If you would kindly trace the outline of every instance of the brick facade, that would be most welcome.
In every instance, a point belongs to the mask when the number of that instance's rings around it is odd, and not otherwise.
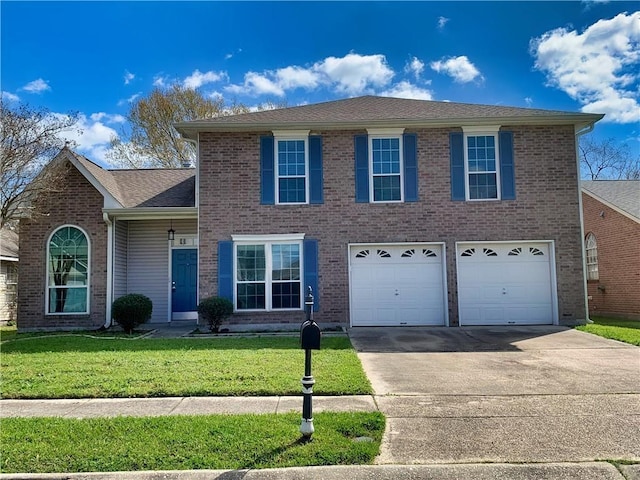
[[[217,293],[217,242],[241,234],[278,234],[303,233],[319,241],[319,292],[321,308],[314,318],[321,322],[349,323],[349,295],[348,244],[370,242],[446,242],[450,325],[457,325],[458,315],[455,241],[553,240],[555,244],[559,323],[569,323],[586,318],[584,295],[578,184],[574,126],[506,127],[502,129],[512,131],[516,174],[516,201],[451,202],[450,177],[449,129],[406,129],[407,133],[417,133],[419,185],[419,203],[372,204],[355,202],[354,135],[365,131],[328,131],[311,133],[323,136],[324,203],[319,205],[260,205],[260,136],[271,133],[201,133],[199,159],[199,290],[200,298]],[[301,313],[236,314],[233,321],[245,323],[300,321]]]
[[[20,226],[20,255],[18,297],[18,331],[43,330],[86,329],[98,328],[104,324],[106,316],[107,266],[107,227],[102,217],[103,197],[74,166],[68,163],[63,167],[68,169],[65,182],[61,191],[44,196],[38,200],[47,215],[42,216],[35,220],[22,220]],[[52,232],[63,225],[71,225],[79,227],[87,233],[90,246],[90,290],[89,294],[90,314],[80,315],[71,314],[61,315],[47,315],[45,311],[47,242]]]
[[[596,316],[616,316],[640,319],[640,224],[597,200],[588,194],[582,193],[585,235],[594,233],[597,243],[599,279],[588,281],[589,314]]]

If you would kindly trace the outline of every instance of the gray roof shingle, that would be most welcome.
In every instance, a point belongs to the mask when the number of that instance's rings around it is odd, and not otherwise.
[[[592,181],[582,181],[582,188],[588,192],[613,205],[640,220],[640,180],[594,180]]]
[[[403,122],[407,124],[423,124],[449,122],[457,122],[461,120],[485,121],[495,119],[534,123],[553,118],[555,122],[581,124],[586,124],[599,120],[603,115],[491,105],[483,105],[371,96],[359,97],[301,106],[204,119],[176,124],[176,128],[184,135],[193,137],[193,132],[211,130],[262,128],[273,127],[324,128],[368,125],[373,126],[397,122]]]

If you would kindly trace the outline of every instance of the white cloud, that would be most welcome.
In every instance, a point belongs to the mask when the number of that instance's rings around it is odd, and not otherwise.
[[[167,86],[168,77],[163,75],[158,75],[154,76],[153,85],[154,86],[159,88],[163,88]]]
[[[535,67],[546,74],[549,85],[559,88],[583,105],[583,111],[605,113],[607,120],[619,123],[639,122],[640,118],[638,71],[640,67],[640,11],[630,14],[622,13],[611,19],[600,20],[581,32],[560,28],[546,32],[538,38],[531,39],[531,53],[535,59]]]
[[[135,101],[141,94],[141,92],[139,92],[135,94],[126,99],[121,100],[118,102],[118,106],[122,106],[128,104],[126,103],[131,103]]]
[[[118,137],[117,132],[112,128],[104,124],[101,120],[111,117],[120,117],[119,115],[111,116],[103,112],[92,114],[88,116],[82,113],[78,117],[77,123],[72,127],[60,134],[62,138],[75,144],[74,149],[86,156],[91,160],[106,165],[110,163],[106,158],[106,154],[109,148],[109,143],[112,137]],[[65,118],[66,114],[52,114],[59,118]]]
[[[450,19],[443,16],[440,16],[437,23],[438,29],[443,30],[446,25],[449,21]]]
[[[20,89],[32,93],[36,93],[38,94],[51,89],[51,88],[47,82],[41,78],[35,80],[28,83]]]
[[[529,107],[534,103],[532,97],[525,97],[524,101],[528,108]]]
[[[444,58],[440,60],[432,62],[429,66],[436,72],[446,74],[450,76],[458,83],[467,83],[477,79],[482,81],[482,77],[479,71],[469,60],[467,56],[460,56],[456,57]]]
[[[3,100],[10,102],[16,102],[20,100],[19,96],[11,93],[7,91],[1,91],[1,95]]]
[[[283,68],[276,71],[276,79],[278,84],[284,89],[304,88],[311,89],[317,87],[320,81],[320,76],[315,72],[311,70],[296,66],[288,66],[290,67]]]
[[[216,82],[223,79],[227,78],[226,72],[220,72],[208,71],[203,73],[196,69],[191,75],[186,77],[182,82],[184,87],[190,89],[197,89],[203,85]]]
[[[242,84],[233,84],[225,87],[225,91],[237,94],[258,95],[274,95],[280,97],[285,95],[286,91],[298,88],[311,89],[321,86],[326,86],[338,92],[354,95],[372,91],[374,87],[383,87],[389,83],[394,75],[393,70],[388,66],[384,55],[371,55],[367,56],[351,53],[343,57],[328,57],[315,63],[311,67],[291,66],[275,70],[269,70],[262,73],[254,72],[248,72],[245,76]]]
[[[425,64],[421,60],[414,56],[405,66],[405,73],[412,73],[417,79],[424,70]]]
[[[382,87],[388,84],[394,76],[394,72],[387,64],[385,56],[380,54],[372,55],[362,55],[351,53],[341,58],[329,57],[313,65],[313,70],[324,75],[335,87],[338,92],[345,93],[353,95],[365,93],[373,87]]]
[[[127,70],[125,70],[124,79],[124,84],[126,85],[130,83],[135,77],[135,75]]]
[[[390,88],[380,93],[380,95],[385,96],[410,99],[428,100],[432,100],[433,96],[431,91],[412,84],[407,81],[401,81]]]
[[[107,123],[126,123],[126,118],[119,114],[108,114],[104,112],[92,113],[89,118],[93,121],[96,122],[103,120]]]

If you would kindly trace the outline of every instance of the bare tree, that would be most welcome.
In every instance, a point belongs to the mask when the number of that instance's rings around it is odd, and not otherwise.
[[[209,118],[238,113],[244,113],[249,110],[240,104],[235,103],[229,107],[225,107],[225,103],[222,97],[205,98],[200,91],[175,84],[166,89],[155,88],[148,96],[139,99],[133,103],[127,115],[128,124],[120,133],[120,137],[111,138],[110,151],[106,154],[111,163],[118,166],[128,168],[156,167],[165,168],[174,168],[196,161],[195,148],[193,144],[183,140],[172,124],[178,122]]]
[[[47,163],[56,155],[65,144],[64,133],[69,131],[77,122],[77,113],[65,115],[54,114],[43,108],[35,108],[25,104],[19,104],[14,107],[0,99],[0,135],[1,143],[0,166],[0,228],[13,223],[19,218],[36,216],[40,214],[34,202],[35,198],[42,193],[54,191],[60,188],[58,178],[60,171]]]
[[[627,144],[618,144],[614,138],[598,140],[587,135],[580,138],[579,149],[583,177],[591,180],[604,179],[640,179],[640,159],[632,157]]]

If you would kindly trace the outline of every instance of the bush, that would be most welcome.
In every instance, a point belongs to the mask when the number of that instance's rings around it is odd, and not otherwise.
[[[112,305],[112,318],[123,328],[126,333],[132,333],[135,328],[142,324],[147,322],[151,318],[152,310],[152,301],[146,296],[139,294],[128,294],[115,300]]]
[[[228,317],[233,313],[233,303],[228,299],[220,297],[208,297],[201,301],[197,307],[198,313],[208,324],[211,332],[217,333],[223,320]]]

